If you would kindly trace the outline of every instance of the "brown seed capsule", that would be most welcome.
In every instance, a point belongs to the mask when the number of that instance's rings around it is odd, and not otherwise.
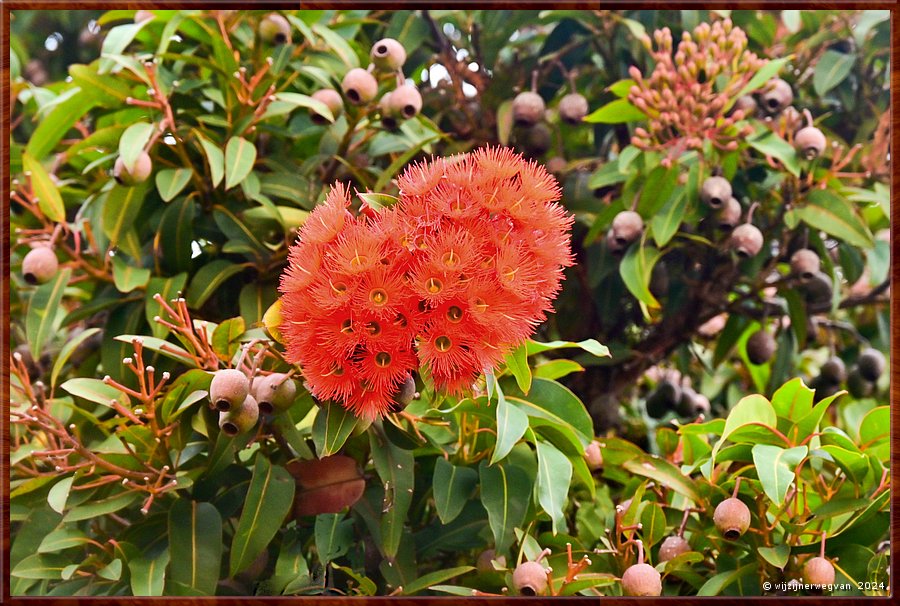
[[[715,509],[713,518],[716,526],[720,533],[726,538],[730,540],[735,540],[745,533],[750,525],[751,517],[749,508],[739,499],[733,497],[724,500]]]
[[[598,470],[602,468],[603,464],[603,459],[599,441],[593,440],[586,448],[584,454],[584,458],[590,470]]]
[[[275,13],[268,14],[260,21],[259,28],[259,34],[261,39],[266,43],[279,45],[291,42],[291,26],[288,20],[282,15]]]
[[[537,562],[531,562],[527,561],[518,565],[513,572],[512,579],[513,585],[516,591],[521,595],[530,596],[541,595],[546,591],[548,583],[547,574],[543,566]]]
[[[661,596],[662,590],[661,575],[656,569],[648,564],[643,563],[630,566],[624,573],[622,577],[622,583],[623,593],[627,596],[637,597],[642,596]]]
[[[806,562],[803,569],[803,579],[805,583],[816,585],[833,585],[835,581],[835,571],[834,567],[826,558],[820,557],[813,557]]]
[[[377,93],[378,86],[375,77],[363,68],[354,68],[347,72],[342,81],[342,89],[344,94],[351,103],[355,105],[362,105],[367,103],[374,99]]]
[[[378,69],[389,71],[400,70],[406,61],[407,54],[405,49],[401,43],[394,39],[390,38],[384,38],[373,45],[371,51],[371,57],[373,62]]]
[[[723,204],[717,215],[718,224],[717,225],[722,231],[732,231],[740,222],[742,212],[742,208],[740,202],[732,196]]]
[[[146,181],[152,171],[152,161],[149,155],[146,151],[141,151],[131,171],[128,170],[121,156],[117,158],[114,166],[113,175],[116,181],[120,184],[128,186],[132,186]]]
[[[254,397],[257,401],[261,412],[267,414],[284,411],[292,405],[296,396],[296,383],[290,378],[285,379],[285,373],[273,373],[265,377],[257,378],[253,385]]]
[[[154,15],[151,11],[145,10],[139,10],[135,12],[134,19],[134,23],[140,23],[154,19]]]
[[[758,107],[754,97],[750,95],[744,95],[737,99],[733,107],[734,110],[742,110],[744,117],[754,117]]]
[[[566,122],[572,124],[580,124],[589,111],[589,106],[585,97],[578,93],[571,93],[564,96],[559,102],[558,109],[561,118]]]
[[[811,304],[816,305],[826,304],[831,302],[833,294],[833,283],[830,277],[825,273],[821,271],[813,272],[811,277],[803,281],[801,285],[806,301]]]
[[[58,260],[52,248],[48,246],[38,246],[27,253],[23,259],[22,264],[22,272],[25,282],[33,285],[46,282],[55,276],[58,270],[59,266]]]
[[[798,249],[791,257],[790,264],[792,273],[804,280],[812,279],[814,274],[820,270],[821,264],[820,259],[817,253],[809,249]]]
[[[343,111],[343,100],[339,92],[333,89],[320,89],[312,94],[311,97],[316,100],[321,102],[331,111],[333,118],[337,118]],[[313,123],[320,125],[328,123],[328,120],[323,116],[311,110],[311,119]]]
[[[660,562],[668,561],[691,550],[689,543],[683,537],[677,536],[669,536],[660,545],[658,558]]]
[[[534,157],[542,156],[551,146],[552,142],[552,133],[549,127],[543,123],[537,123],[526,130],[522,139],[522,146],[529,156]]]
[[[820,375],[825,382],[831,385],[838,385],[844,382],[847,377],[845,362],[839,356],[833,356],[824,363],[820,369]]]
[[[866,348],[860,354],[857,360],[857,365],[861,376],[865,379],[871,382],[876,382],[884,372],[886,365],[886,360],[884,354],[879,350],[872,348]]]
[[[533,126],[543,118],[545,110],[545,104],[543,99],[539,94],[529,91],[521,93],[514,98],[512,108],[513,118],[515,125],[525,127]]]
[[[639,237],[643,231],[644,224],[640,215],[633,211],[622,211],[615,216],[612,222],[610,230],[611,238],[619,249],[623,249]]]
[[[768,362],[772,357],[776,348],[776,343],[774,337],[763,329],[761,329],[750,336],[746,344],[748,357],[751,363],[756,364],[762,364]]]
[[[221,412],[226,412],[242,403],[249,394],[249,381],[244,373],[236,369],[224,369],[215,372],[210,385],[210,400],[215,409]]]
[[[395,131],[399,126],[399,120],[390,99],[394,91],[389,91],[383,95],[379,101],[378,107],[382,125],[386,130]]]
[[[225,412],[220,412],[219,423],[220,429],[228,436],[234,436],[248,431],[256,425],[259,415],[259,408],[257,402],[252,396],[248,395],[244,399],[240,406],[235,407]]]
[[[719,208],[729,200],[732,196],[732,188],[730,182],[723,177],[717,176],[713,176],[706,179],[701,186],[700,195],[701,201],[713,208]]]
[[[808,160],[812,160],[822,154],[826,146],[826,139],[821,130],[815,127],[809,126],[803,128],[796,133],[794,141],[796,148],[801,155]]]
[[[392,113],[405,119],[409,119],[414,117],[421,111],[422,105],[422,98],[420,93],[414,86],[408,85],[401,85],[391,92],[388,99],[388,104],[392,110]]]
[[[497,572],[492,563],[493,560],[497,560],[498,564],[502,567],[506,567],[506,558],[502,555],[498,557],[494,549],[485,549],[478,557],[476,563],[476,568],[479,573],[484,574]]]
[[[676,408],[682,396],[682,389],[678,384],[667,379],[665,379],[659,382],[655,390],[646,400],[646,408],[648,415],[654,418],[661,418],[668,412]]]
[[[871,396],[874,391],[874,383],[862,377],[858,367],[854,367],[847,376],[847,389],[854,398],[859,399]]]
[[[791,86],[785,81],[779,78],[772,78],[764,87],[760,97],[764,110],[771,115],[777,114],[792,103],[793,99],[793,94]]]
[[[679,415],[686,417],[696,417],[702,414],[708,414],[710,407],[710,403],[707,397],[702,394],[698,393],[690,387],[686,386],[681,388],[681,396],[676,409]]]
[[[747,258],[755,256],[762,248],[764,241],[763,235],[758,228],[749,223],[745,223],[735,228],[730,239],[730,246],[740,257]]]

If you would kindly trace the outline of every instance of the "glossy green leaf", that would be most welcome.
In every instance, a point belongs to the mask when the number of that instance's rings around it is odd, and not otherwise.
[[[725,589],[745,576],[754,575],[758,574],[758,563],[752,562],[736,570],[731,570],[722,572],[710,578],[697,592],[697,596],[714,596],[718,595]]]
[[[64,513],[69,494],[74,478],[72,475],[64,478],[55,484],[50,490],[48,494],[47,501],[51,509],[61,514]]]
[[[495,465],[488,465],[486,461],[482,461],[479,467],[479,475],[481,490],[481,501],[487,512],[489,523],[494,539],[495,549],[499,552],[504,552],[511,544],[514,538],[514,529],[523,526],[530,498],[525,495],[531,495],[533,486],[525,470],[507,462],[502,462]]]
[[[153,337],[129,334],[122,334],[114,337],[114,340],[119,341],[123,343],[132,344],[135,339],[140,339],[145,349],[157,352],[166,357],[185,364],[189,366],[193,366],[194,362],[189,353],[181,347],[173,343]]]
[[[649,285],[653,267],[662,255],[656,248],[635,243],[629,249],[619,265],[619,272],[627,288],[637,299],[653,309],[657,309],[661,306],[649,289]]]
[[[353,543],[353,525],[352,520],[345,520],[343,512],[334,514],[321,514],[316,517],[314,533],[317,553],[320,561],[325,564],[345,554]]]
[[[252,169],[258,152],[252,143],[241,137],[232,137],[226,145],[224,158],[225,176],[225,190],[229,189],[234,186],[239,184],[245,179]]]
[[[311,97],[303,94],[287,92],[283,92],[275,94],[276,100],[289,104],[295,108],[300,107],[306,108],[330,122],[334,122],[334,118],[333,114],[326,104]]]
[[[28,344],[33,356],[39,357],[47,343],[57,331],[63,315],[59,314],[62,297],[71,275],[71,269],[67,268],[60,271],[49,281],[36,288],[29,301],[27,310],[25,314],[25,331]]]
[[[742,398],[728,414],[722,435],[713,448],[709,464],[713,467],[717,452],[722,447],[729,436],[742,427],[751,424],[758,424],[773,427],[777,426],[777,415],[771,403],[763,395],[753,394]]]
[[[588,339],[580,342],[564,341],[539,342],[531,340],[527,341],[527,351],[529,356],[548,351],[567,348],[580,348],[597,357],[610,357],[609,349],[594,339]]]
[[[796,151],[793,146],[783,139],[777,134],[768,130],[762,130],[760,135],[751,137],[747,141],[749,145],[761,153],[772,157],[782,162],[786,169],[795,176],[799,177],[800,173],[800,164]]]
[[[783,570],[788,561],[791,550],[790,545],[784,544],[780,544],[774,547],[759,547],[758,552],[768,563]]]
[[[199,140],[206,156],[210,171],[211,180],[213,187],[217,187],[224,177],[225,171],[225,161],[223,152],[216,144],[203,137],[198,135]]]
[[[65,207],[58,188],[40,162],[26,151],[22,156],[23,167],[29,177],[34,197],[37,201],[40,209],[48,219],[57,222],[65,221]]]
[[[752,449],[753,460],[759,479],[764,491],[771,501],[779,506],[783,503],[788,490],[795,477],[795,468],[807,454],[808,450],[807,446],[801,446],[787,449],[765,444],[755,444]]]
[[[535,378],[532,384],[532,388],[527,397],[513,390],[507,394],[507,399],[523,410],[530,417],[537,417],[557,425],[570,428],[576,433],[584,448],[593,438],[593,422],[584,405],[578,397],[570,390],[558,382],[540,378]]]
[[[116,558],[104,567],[97,571],[97,576],[104,579],[112,581],[117,581],[121,578],[122,568],[122,559]]]
[[[143,203],[148,187],[148,181],[132,187],[115,185],[107,194],[103,207],[101,221],[103,232],[109,240],[111,246],[115,247],[133,225]]]
[[[660,542],[667,534],[665,513],[659,504],[651,502],[646,505],[641,515],[640,522],[642,526],[641,531],[641,536],[646,550]]]
[[[292,507],[295,489],[295,480],[283,467],[271,465],[264,456],[257,456],[251,481],[232,543],[229,568],[231,577],[248,568],[260,553],[272,540]]]
[[[443,524],[450,524],[460,513],[472,494],[478,481],[478,473],[470,467],[455,466],[440,456],[436,458],[432,486],[434,494],[435,508],[440,519]]]
[[[665,246],[677,232],[683,220],[688,204],[688,200],[683,189],[673,193],[658,212],[653,214],[651,218],[650,223],[654,240],[659,247]]]
[[[170,559],[169,550],[165,550],[153,558],[143,555],[130,559],[128,563],[131,591],[134,596],[163,596],[165,584],[165,572]]]
[[[170,578],[191,588],[203,595],[215,595],[218,581],[222,550],[222,520],[220,514],[212,504],[183,499],[175,502],[169,511],[168,520],[169,542],[169,551],[171,555],[171,567]]]
[[[60,579],[64,568],[69,564],[68,558],[57,554],[33,554],[25,558],[13,567],[9,574],[13,577],[28,579]]]
[[[91,540],[88,535],[78,529],[64,526],[48,534],[41,542],[37,549],[37,553],[53,553],[76,547],[83,546]]]
[[[115,494],[100,500],[92,501],[79,505],[71,509],[62,520],[67,523],[79,521],[98,517],[119,511],[131,505],[137,501],[140,496],[137,492],[129,491]]]
[[[415,459],[412,451],[399,448],[385,438],[383,434],[377,431],[370,431],[369,436],[373,461],[375,468],[385,487],[385,500],[380,529],[381,539],[381,551],[386,558],[393,560],[398,554],[409,509],[411,505],[414,487],[414,473]]]
[[[520,390],[527,395],[531,385],[532,379],[531,369],[528,364],[527,355],[528,357],[527,346],[523,344],[511,352],[506,357],[506,363],[508,368],[515,378]]]
[[[224,259],[217,259],[201,267],[193,277],[187,291],[187,301],[189,306],[194,309],[202,307],[211,296],[231,277],[239,273],[244,269],[245,265],[233,263]]]
[[[80,92],[57,104],[49,114],[40,121],[29,139],[24,151],[30,156],[38,160],[42,159],[50,153],[65,135],[81,117],[88,113],[97,103]]]
[[[844,53],[829,49],[821,55],[816,63],[813,75],[813,86],[817,95],[823,96],[830,90],[841,83],[850,73],[856,58],[855,54],[849,53]]]
[[[793,210],[797,217],[815,229],[819,229],[840,239],[851,245],[867,249],[872,248],[874,241],[871,233],[863,220],[856,211],[853,205],[844,198],[829,190],[814,189],[807,197],[807,204]]]
[[[101,55],[103,58],[100,63],[99,73],[102,74],[108,73],[115,65],[114,61],[107,56],[112,55],[118,55],[122,54],[138,33],[149,21],[143,21],[139,23],[128,23],[112,27],[105,35],[101,49]]]
[[[55,386],[59,376],[72,354],[87,340],[100,332],[100,328],[88,328],[78,334],[67,341],[60,351],[56,358],[52,369],[50,382],[51,386]]]
[[[151,270],[147,269],[134,267],[124,260],[118,255],[112,257],[112,262],[114,283],[117,289],[123,293],[128,293],[138,288],[144,288],[149,281],[151,274]]]
[[[155,128],[153,124],[145,122],[138,122],[127,127],[120,139],[118,147],[119,155],[125,167],[128,172],[133,172],[136,163],[141,153],[147,144]]]
[[[542,508],[550,515],[554,534],[567,531],[565,509],[573,471],[572,465],[566,456],[549,443],[539,440],[536,445],[538,465],[537,483],[538,499]]]
[[[118,107],[130,96],[131,91],[126,82],[117,77],[100,75],[92,66],[77,64],[69,65],[69,73],[73,81],[80,86],[83,95],[92,99],[102,106],[107,107]]]
[[[735,95],[731,99],[729,103],[729,107],[740,97],[751,93],[757,90],[772,78],[776,76],[785,64],[790,61],[792,57],[788,56],[769,60],[763,65],[745,86]]]
[[[331,402],[324,402],[316,415],[312,430],[312,437],[319,457],[329,456],[337,453],[343,446],[356,426],[358,421],[357,417],[338,404]]]
[[[244,333],[246,329],[244,321],[242,317],[236,317],[225,321],[219,324],[213,331],[211,340],[213,349],[222,359],[230,360],[236,353],[240,346],[239,337]]]
[[[534,377],[554,380],[576,372],[583,372],[585,368],[576,362],[566,359],[555,359],[536,365],[534,369]]]
[[[189,270],[192,264],[194,233],[194,219],[197,212],[197,204],[188,197],[171,203],[164,211],[158,233],[158,237],[154,239],[154,246],[157,256],[161,258],[162,265],[173,272],[181,272]]]
[[[584,122],[614,124],[631,122],[648,119],[646,115],[627,100],[628,99],[621,98],[613,101],[601,107],[587,115],[583,120]]]
[[[447,581],[476,569],[472,566],[459,566],[446,569],[439,570],[423,575],[411,583],[403,587],[402,595],[413,595],[430,588],[434,585]]]
[[[186,168],[180,168],[178,169],[165,169],[156,173],[155,179],[157,190],[160,196],[166,203],[173,199],[181,192],[191,179],[192,169]]]
[[[508,402],[498,384],[497,389],[496,424],[497,430],[497,439],[491,459],[492,465],[506,456],[525,433],[529,425],[529,420],[527,414],[512,404]]]

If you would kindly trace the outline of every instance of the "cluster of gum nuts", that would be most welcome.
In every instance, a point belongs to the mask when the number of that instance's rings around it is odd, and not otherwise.
[[[537,72],[533,72],[531,90],[520,92],[512,101],[512,118],[515,126],[523,129],[524,135],[522,139],[522,144],[526,152],[534,157],[542,155],[550,148],[552,141],[552,133],[549,127],[543,122],[546,112],[546,105],[542,96],[537,93]],[[571,92],[561,98],[557,107],[560,117],[564,122],[574,125],[580,124],[589,111],[588,100],[576,90],[574,82],[570,82]]]
[[[211,407],[219,412],[219,427],[228,437],[247,432],[256,425],[260,414],[276,414],[288,409],[293,403],[297,392],[296,383],[285,373],[273,373],[263,376],[249,377],[239,369],[223,369],[215,372],[211,381],[209,393]]]
[[[353,67],[344,77],[341,84],[342,95],[336,90],[329,88],[320,89],[312,94],[312,98],[323,103],[337,118],[344,110],[344,97],[353,105],[364,106],[373,101],[378,94],[378,81],[373,73],[375,70],[396,75],[397,86],[383,95],[378,103],[378,110],[383,128],[393,131],[397,129],[401,121],[413,118],[421,111],[423,102],[420,92],[409,82],[404,80],[402,69],[407,57],[406,50],[400,42],[391,38],[385,38],[373,44],[370,54],[372,62],[367,69]],[[312,121],[317,124],[326,124],[326,119],[314,111],[310,114]]]

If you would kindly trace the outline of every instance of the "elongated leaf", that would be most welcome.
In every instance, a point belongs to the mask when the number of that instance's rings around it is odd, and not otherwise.
[[[250,566],[259,554],[269,543],[278,531],[282,523],[292,506],[295,489],[294,479],[284,468],[271,465],[265,457],[260,455],[256,459],[253,474],[232,544],[230,556],[230,575],[233,576]]]
[[[527,359],[528,354],[527,347],[524,343],[505,357],[508,369],[512,372],[521,391],[527,395],[531,385],[532,375]]]
[[[25,320],[26,337],[33,356],[38,357],[42,354],[44,347],[52,336],[57,330],[62,317],[59,313],[62,296],[71,276],[71,269],[67,268],[58,272],[55,277],[36,289],[29,300]]]
[[[108,193],[104,202],[101,219],[103,232],[109,239],[111,247],[117,246],[126,233],[133,225],[142,205],[148,186],[148,181],[132,187],[115,185]]]
[[[138,23],[129,23],[113,27],[109,30],[104,39],[101,49],[101,56],[104,57],[100,62],[99,73],[102,74],[108,73],[115,65],[116,62],[106,56],[112,55],[121,55],[127,47],[134,39],[137,34],[149,21],[143,21]]]
[[[433,585],[444,582],[473,570],[476,569],[472,566],[460,566],[429,573],[404,586],[403,591],[403,595],[413,595],[421,591],[431,588]],[[471,593],[466,595],[472,595]]]
[[[145,287],[150,279],[151,273],[149,269],[134,267],[126,262],[118,254],[112,258],[114,284],[119,291],[123,293],[128,293],[136,289]]]
[[[320,457],[329,456],[337,453],[343,446],[356,426],[357,418],[348,411],[336,403],[329,402],[324,404],[318,412],[313,424],[312,435],[316,450]]]
[[[650,222],[652,230],[652,234],[657,246],[665,246],[677,232],[682,222],[688,203],[687,197],[683,189],[672,195],[658,213],[653,214]]]
[[[715,465],[715,456],[724,443],[735,431],[747,425],[756,424],[772,427],[777,427],[777,415],[771,403],[763,395],[753,394],[741,399],[728,414],[721,438],[717,441],[712,450],[710,460],[706,467],[710,469]]]
[[[816,189],[807,196],[808,204],[797,208],[794,212],[797,217],[815,229],[819,229],[844,241],[851,245],[867,249],[872,248],[874,244],[872,235],[865,223],[857,213],[853,205],[844,198],[829,190],[822,190]]]
[[[140,495],[138,493],[129,491],[116,494],[101,500],[88,502],[75,507],[68,512],[63,519],[64,522],[69,523],[98,517],[117,512],[137,501]]]
[[[224,161],[225,171],[225,186],[226,190],[241,183],[251,171],[257,155],[257,151],[254,145],[250,142],[240,137],[232,137],[226,145]]]
[[[714,596],[718,595],[727,587],[745,576],[754,575],[758,572],[758,564],[754,562],[743,566],[736,570],[727,571],[717,574],[709,579],[697,592],[697,596]]]
[[[143,122],[139,122],[129,126],[123,133],[120,139],[118,147],[119,152],[119,156],[128,172],[134,172],[134,168],[138,158],[149,140],[155,128],[153,124]]]
[[[645,507],[641,515],[641,535],[646,549],[661,541],[666,534],[666,518],[662,508],[658,503],[648,503]]]
[[[649,289],[650,280],[653,268],[661,255],[660,251],[651,246],[637,244],[631,246],[619,266],[620,275],[631,294],[651,308],[657,309],[661,306]]]
[[[496,409],[497,441],[491,459],[492,465],[506,456],[525,433],[529,425],[528,415],[518,408],[507,401],[498,384],[497,389],[497,396],[498,400]]]
[[[553,533],[566,532],[565,506],[573,471],[572,465],[566,456],[549,443],[538,440],[536,445],[538,464],[537,486],[539,502],[542,508],[551,516]]]
[[[651,479],[675,491],[694,502],[700,502],[701,498],[695,487],[694,482],[686,476],[673,464],[659,457],[641,453],[631,456],[621,463],[624,469],[634,474]],[[608,459],[604,449],[604,460]]]
[[[303,107],[311,110],[316,114],[323,117],[329,122],[334,122],[334,118],[333,114],[326,104],[309,96],[297,93],[283,92],[275,94],[276,100],[289,104],[294,107]]]
[[[198,134],[198,138],[205,154],[209,165],[211,181],[214,188],[222,181],[225,173],[225,163],[223,151],[217,145]]]
[[[28,579],[60,579],[64,568],[69,564],[68,558],[57,554],[34,554],[25,558],[13,567],[10,573],[13,577]]]
[[[436,510],[440,519],[443,524],[449,524],[458,516],[471,496],[478,481],[478,475],[475,470],[467,467],[455,466],[442,457],[437,457],[435,464],[434,477],[432,482]]]
[[[56,358],[51,374],[51,386],[55,386],[58,378],[68,360],[75,351],[88,339],[100,332],[100,328],[88,328],[83,331],[74,337],[65,344]]]
[[[97,104],[80,91],[78,93],[60,103],[44,118],[40,121],[29,139],[24,152],[38,160],[42,159],[54,149],[57,144],[79,119],[87,113]]]
[[[369,432],[373,461],[377,472],[385,486],[385,504],[380,528],[381,534],[381,549],[384,556],[390,560],[398,556],[404,526],[412,499],[414,487],[414,470],[415,460],[412,451],[400,448],[395,445],[382,434],[376,431]]]
[[[344,513],[337,513],[333,514],[321,514],[316,517],[315,528],[314,532],[316,547],[320,561],[324,564],[344,555],[352,544],[353,536],[353,521],[344,519]]]
[[[186,299],[190,307],[196,309],[202,307],[211,296],[221,287],[224,282],[244,269],[244,265],[235,263],[222,259],[216,259],[203,267],[195,274],[188,288]]]
[[[169,550],[164,550],[153,559],[144,555],[129,559],[130,583],[133,596],[163,596],[165,584],[165,571],[170,559]]]
[[[621,98],[613,101],[599,108],[586,116],[583,120],[589,123],[606,123],[610,124],[631,122],[648,119],[646,115],[633,105],[627,99]]]
[[[132,344],[135,339],[141,339],[144,348],[157,352],[166,357],[190,366],[194,365],[193,360],[185,349],[173,343],[153,337],[129,334],[122,334],[114,337],[114,340],[119,341],[123,343]]]
[[[770,156],[780,161],[785,167],[790,172],[795,176],[800,176],[800,165],[795,148],[775,133],[764,129],[761,136],[757,137],[753,137],[747,140],[748,144],[755,149],[763,154]]]
[[[154,240],[154,248],[164,267],[174,272],[182,272],[191,269],[193,252],[192,245],[194,238],[194,218],[196,214],[196,203],[188,197],[171,203],[164,211],[157,236]]]
[[[808,448],[804,446],[786,449],[764,444],[755,444],[752,449],[752,455],[759,479],[765,493],[776,505],[781,505],[795,476],[794,469],[807,454]]]
[[[733,97],[729,103],[729,107],[740,97],[751,93],[758,89],[776,75],[780,70],[793,57],[789,56],[776,59],[768,60],[738,94]]]
[[[180,168],[178,169],[165,169],[157,172],[155,179],[157,189],[161,198],[166,202],[170,201],[174,198],[181,192],[191,179],[192,170],[188,168]]]
[[[533,486],[526,471],[518,466],[502,462],[495,465],[488,465],[486,461],[482,461],[479,467],[479,474],[481,490],[481,501],[487,512],[490,527],[494,538],[495,548],[498,552],[504,552],[512,543],[514,536],[514,529],[521,526],[524,522]]]
[[[338,57],[350,68],[359,67],[359,60],[356,53],[345,39],[336,32],[322,24],[317,23],[312,25],[312,31],[324,41],[335,54]]]
[[[115,400],[128,407],[130,401],[128,395],[120,391],[98,379],[77,377],[67,381],[60,386],[64,390],[73,395],[108,407],[111,401]]]
[[[513,390],[507,395],[507,399],[514,403],[531,417],[537,417],[548,421],[556,425],[571,428],[581,442],[583,447],[587,446],[593,438],[593,423],[583,403],[571,390],[556,381],[540,378],[535,378],[532,384],[532,388],[527,397]]]
[[[100,105],[107,107],[119,107],[131,93],[130,89],[126,82],[119,78],[112,76],[101,76],[92,66],[76,64],[69,66],[69,73],[73,81],[81,87],[82,94],[94,100]]]
[[[60,222],[65,220],[65,210],[63,201],[58,189],[40,162],[26,151],[22,156],[23,169],[29,174],[31,186],[41,212],[53,221]]]
[[[71,487],[74,480],[74,476],[69,476],[56,483],[49,491],[47,499],[49,505],[55,512],[63,514]]]
[[[169,547],[172,565],[170,578],[191,588],[203,595],[215,595],[222,553],[222,520],[220,514],[212,504],[181,499],[176,502],[169,511],[168,523],[169,535]]]
[[[527,351],[529,356],[546,351],[567,348],[580,348],[597,357],[610,357],[609,349],[594,339],[588,339],[580,342],[564,341],[538,342],[530,339],[527,343]]]
[[[817,95],[823,96],[830,90],[842,82],[849,74],[856,59],[855,54],[848,53],[844,53],[829,49],[821,56],[816,64],[813,76],[813,85]]]
[[[663,166],[656,166],[647,177],[643,185],[637,206],[637,210],[640,215],[646,217],[654,217],[672,196],[675,190],[679,173],[677,169],[667,168]]]
[[[85,533],[75,528],[63,527],[52,532],[43,539],[37,549],[37,553],[52,553],[62,551],[69,548],[81,546],[87,543],[91,540]]]

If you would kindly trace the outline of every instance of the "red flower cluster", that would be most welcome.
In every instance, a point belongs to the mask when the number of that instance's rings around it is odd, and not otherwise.
[[[288,360],[299,364],[315,397],[336,400],[357,414],[372,418],[389,411],[398,386],[421,364],[429,368],[437,388],[459,394],[472,386],[481,371],[495,368],[510,350],[523,342],[543,319],[560,287],[564,267],[572,264],[568,231],[573,220],[557,202],[560,192],[555,179],[542,167],[505,148],[484,148],[471,153],[412,165],[399,177],[400,201],[392,209],[355,216],[349,211],[350,191],[339,185],[332,189],[325,202],[310,214],[289,254],[288,266],[281,280],[283,325]]]

